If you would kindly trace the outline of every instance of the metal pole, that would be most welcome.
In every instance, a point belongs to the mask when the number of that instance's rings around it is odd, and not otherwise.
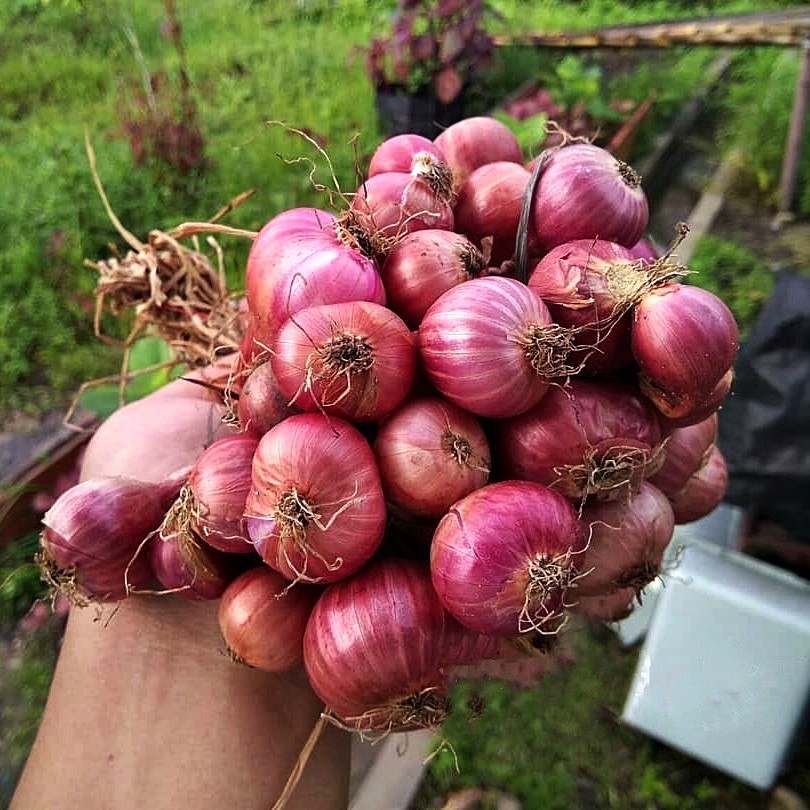
[[[810,93],[810,39],[805,39],[802,46],[802,60],[795,90],[792,114],[784,155],[780,185],[778,210],[772,226],[776,230],[794,217],[791,211],[796,185],[796,180],[801,153],[804,129]]]

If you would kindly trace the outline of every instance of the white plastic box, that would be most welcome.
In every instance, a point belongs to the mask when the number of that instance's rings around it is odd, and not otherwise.
[[[794,741],[810,696],[810,582],[733,550],[693,540],[684,549],[678,566],[666,577],[665,587],[661,587],[622,715],[623,722],[759,789],[769,789],[777,778]]]
[[[626,619],[609,624],[625,646],[632,646],[640,642],[644,637],[651,621],[657,602],[659,593],[666,584],[668,573],[677,562],[685,547],[691,543],[703,541],[729,549],[739,549],[744,533],[744,527],[746,518],[745,511],[737,506],[721,503],[713,512],[698,521],[676,526],[673,537],[665,553],[660,576],[647,586],[641,593],[641,604],[636,606],[632,614]]]

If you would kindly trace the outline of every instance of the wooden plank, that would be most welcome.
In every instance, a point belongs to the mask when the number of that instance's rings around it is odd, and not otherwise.
[[[737,173],[742,161],[740,154],[733,149],[718,167],[689,216],[687,224],[690,230],[686,237],[676,251],[678,261],[687,266],[700,238],[709,233],[716,218],[723,206],[727,191]]]
[[[0,485],[0,549],[14,540],[39,526],[42,516],[33,510],[32,501],[37,492],[47,491],[57,480],[60,475],[72,469],[81,452],[100,422],[96,414],[82,413],[76,417],[76,424],[83,429],[79,431],[64,427],[43,438],[34,449],[27,462],[3,475]]]
[[[608,26],[592,30],[549,32],[513,32],[496,35],[494,39],[496,46],[521,46],[568,49],[615,48],[669,48],[682,45],[720,46],[767,45],[798,47],[810,36],[810,9],[805,7],[800,9],[667,21],[630,25]]]

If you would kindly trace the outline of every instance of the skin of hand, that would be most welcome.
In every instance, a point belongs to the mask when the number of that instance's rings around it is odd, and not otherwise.
[[[60,655],[40,729],[11,804],[11,810],[93,809],[118,810],[192,807],[196,810],[231,808],[270,808],[278,797],[323,707],[310,688],[302,667],[283,674],[264,673],[233,663],[225,654],[217,623],[218,602],[189,601],[175,595],[151,596],[137,595],[99,612],[92,607],[71,610]],[[154,481],[191,464],[215,437],[229,431],[221,422],[222,406],[218,395],[204,387],[180,380],[116,412],[101,426],[86,448],[82,478],[119,475]],[[289,810],[336,810],[347,806],[349,763],[349,735],[327,725],[288,804]]]

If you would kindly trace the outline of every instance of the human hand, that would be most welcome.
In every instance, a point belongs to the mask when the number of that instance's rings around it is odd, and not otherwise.
[[[11,808],[174,808],[188,804],[196,809],[269,807],[279,794],[322,708],[301,669],[277,675],[252,670],[229,661],[217,627],[217,602],[194,602],[173,595],[153,596],[135,595],[118,604],[108,621],[100,622],[93,608],[72,610],[41,728]],[[192,464],[209,443],[229,431],[221,422],[223,407],[218,395],[204,387],[180,380],[117,412],[101,426],[87,448],[81,478],[121,475],[154,482]],[[316,747],[288,808],[337,808],[346,806],[348,774],[348,736],[329,727]]]

